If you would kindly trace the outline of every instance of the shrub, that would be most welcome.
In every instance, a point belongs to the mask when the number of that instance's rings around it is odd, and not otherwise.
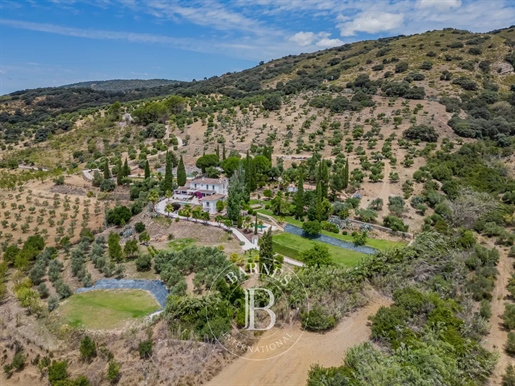
[[[394,231],[407,232],[409,227],[407,227],[409,226],[404,224],[403,220],[395,216],[391,215],[383,217],[383,225],[393,230]]]
[[[422,141],[429,142],[436,142],[439,136],[433,126],[425,125],[420,125],[416,126],[412,126],[405,131],[404,130],[403,136],[408,139],[415,140],[417,139]]]
[[[407,62],[401,62],[397,64],[395,68],[395,73],[401,73],[407,71],[409,66]]]
[[[132,216],[132,212],[128,207],[124,206],[116,206],[116,207],[108,211],[106,218],[107,224],[111,225],[115,225],[119,226],[128,222]]]
[[[506,371],[502,378],[502,386],[515,386],[515,367],[511,364],[507,366]]]
[[[306,313],[301,314],[301,320],[304,328],[311,331],[323,331],[331,329],[336,325],[336,321],[335,317],[320,307],[316,307]]]
[[[107,373],[107,380],[112,383],[114,383],[119,379],[120,373],[120,368],[119,364],[116,361],[112,360],[109,363]]]
[[[48,376],[49,382],[54,386],[57,382],[66,380],[68,377],[68,365],[67,361],[63,361],[59,362],[53,360],[51,364],[48,368]]]
[[[89,361],[90,360],[96,356],[96,347],[95,343],[89,336],[85,336],[82,340],[80,344],[80,351],[81,359],[85,361]]]
[[[515,332],[509,332],[508,335],[508,337],[506,345],[506,352],[511,355],[515,355]]]
[[[480,304],[480,308],[479,313],[482,318],[489,320],[492,315],[491,307],[491,303],[487,300],[482,300]]]
[[[146,228],[145,224],[142,222],[136,222],[134,226],[136,232],[139,233],[143,232]]]
[[[505,303],[505,310],[502,316],[503,321],[507,328],[511,330],[515,328],[515,304],[511,304]]]
[[[137,260],[136,261],[136,265],[137,271],[147,271],[151,269],[152,262],[151,257],[148,253],[143,255],[139,256]]]
[[[138,351],[141,358],[145,359],[149,358],[152,354],[153,346],[153,341],[150,339],[146,339],[148,340],[141,341],[138,346]]]

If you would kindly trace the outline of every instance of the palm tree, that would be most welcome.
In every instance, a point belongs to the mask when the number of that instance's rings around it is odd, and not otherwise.
[[[186,204],[182,210],[183,215],[189,219],[191,215],[192,209],[190,204]]]
[[[168,203],[168,205],[167,203],[165,207],[165,211],[167,215],[168,217],[169,215],[170,214],[168,213],[173,212],[173,207],[172,205]]]
[[[150,190],[147,196],[148,201],[152,202],[153,206],[153,209],[155,209],[155,205],[156,205],[159,199],[159,193],[155,190]]]

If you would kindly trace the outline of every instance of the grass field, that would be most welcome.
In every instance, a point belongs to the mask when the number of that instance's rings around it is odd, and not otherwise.
[[[399,247],[406,245],[406,243],[372,238],[368,237],[366,245],[380,250],[384,250],[392,248]],[[322,230],[321,234],[339,239],[345,241],[349,242],[353,242],[352,236],[349,233],[348,235],[338,234]],[[287,223],[301,227],[303,223],[290,216],[287,216],[283,218]],[[264,209],[259,209],[257,212],[270,216],[276,219],[279,217],[274,215],[273,215],[272,211]]]
[[[72,295],[58,310],[68,324],[72,327],[78,328],[101,329],[110,329],[121,327],[128,321],[133,321],[139,319],[161,308],[155,299],[150,293],[140,290],[95,290],[93,291]]]
[[[362,259],[367,257],[367,255],[338,247],[317,241],[315,241],[295,235],[284,232],[273,236],[273,248],[274,252],[290,257],[297,260],[302,261],[301,253],[313,247],[313,243],[322,244],[328,248],[332,258],[335,263],[349,267],[353,267],[359,264]]]
[[[168,243],[168,248],[174,251],[181,251],[187,247],[192,245],[195,244],[196,240],[192,238],[179,238],[181,239],[176,239]]]

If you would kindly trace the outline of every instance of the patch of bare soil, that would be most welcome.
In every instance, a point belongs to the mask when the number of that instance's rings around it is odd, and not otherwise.
[[[312,365],[317,363],[326,367],[342,365],[346,349],[368,340],[370,336],[370,329],[368,325],[368,317],[376,313],[381,306],[389,306],[391,301],[375,293],[371,298],[368,304],[346,318],[333,330],[323,335],[309,332],[305,332],[297,343],[284,354],[276,358],[264,361],[259,359],[269,358],[270,354],[265,352],[255,352],[246,354],[243,358],[239,358],[227,367],[219,374],[206,384],[210,386],[230,386],[243,385],[247,386],[260,385],[306,385],[308,372]],[[291,327],[290,333],[298,335],[299,327]],[[262,340],[274,332],[270,330],[263,336]]]
[[[506,299],[509,294],[507,288],[508,282],[511,277],[512,269],[512,262],[508,256],[506,250],[499,248],[500,254],[500,259],[497,267],[499,274],[492,294],[493,298],[491,303],[492,309],[492,316],[490,320],[491,325],[490,332],[485,340],[484,344],[487,349],[491,351],[497,351],[499,354],[499,360],[489,383],[491,385],[502,385],[502,376],[505,372],[506,368],[509,364],[515,365],[515,359],[509,356],[504,349],[508,338],[508,330],[504,327],[502,318],[501,317],[504,312]],[[493,248],[493,245],[488,246]]]

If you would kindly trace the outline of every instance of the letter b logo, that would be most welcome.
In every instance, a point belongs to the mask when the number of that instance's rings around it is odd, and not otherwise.
[[[273,293],[269,289],[261,288],[250,288],[245,290],[245,329],[250,330],[258,330],[262,331],[271,329],[275,324],[276,318],[276,314],[270,309],[274,304],[275,298]],[[264,328],[260,328],[255,326],[255,317],[256,311],[264,311],[269,315],[270,319],[268,326]],[[264,307],[255,307],[255,295],[258,290],[263,291],[268,295],[269,299],[268,304]]]

